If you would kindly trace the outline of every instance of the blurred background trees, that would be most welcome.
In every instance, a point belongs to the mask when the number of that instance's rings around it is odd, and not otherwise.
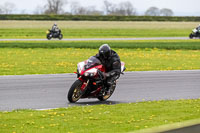
[[[77,15],[102,15],[103,14],[102,11],[100,11],[96,10],[95,6],[85,7],[81,6],[78,2],[72,2],[70,6],[71,10],[72,11],[68,14]]]
[[[146,16],[173,16],[173,11],[170,9],[166,8],[160,9],[156,7],[151,7],[148,9],[147,10],[145,13]]]
[[[164,8],[160,10],[160,15],[163,16],[173,16],[173,11],[170,9]]]
[[[45,11],[44,9],[44,14],[63,14],[64,12],[64,8],[63,8],[66,3],[67,5],[67,1],[65,0],[47,0],[47,2],[45,6],[44,7]]]
[[[127,1],[119,3],[118,5],[111,3],[106,0],[105,2],[104,0],[104,7],[105,15],[116,15],[127,16],[136,15],[136,10],[133,6],[131,2]]]
[[[2,5],[0,5],[0,14],[12,14],[13,12],[14,10],[15,12],[16,7],[15,9],[15,4],[8,2],[7,2]]]
[[[148,9],[147,10],[145,13],[146,16],[159,16],[160,14],[160,12],[158,8],[156,7],[151,7]]]
[[[76,1],[72,1],[69,3],[68,4],[67,0],[46,0],[45,4],[43,5],[38,5],[32,13],[33,14],[60,14],[79,15],[106,15],[125,16],[133,16],[138,15],[138,14],[135,7],[134,6],[131,2],[127,0],[117,4],[109,2],[110,1],[106,0],[103,2],[103,6],[102,9],[98,9],[94,6],[85,7],[81,5],[80,4],[80,3]],[[156,7],[151,7],[145,11],[144,15],[149,16],[173,16],[173,11],[170,9],[166,8],[160,9]],[[16,10],[16,6],[12,3],[9,3],[7,2],[2,5],[0,5],[0,14],[12,14]],[[26,14],[26,10],[22,10],[21,12],[22,14]]]

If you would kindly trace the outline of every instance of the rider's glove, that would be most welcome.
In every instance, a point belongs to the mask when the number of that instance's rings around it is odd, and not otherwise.
[[[102,76],[103,80],[104,80],[111,76],[112,73],[107,72],[109,73],[107,73],[99,71],[99,74]]]

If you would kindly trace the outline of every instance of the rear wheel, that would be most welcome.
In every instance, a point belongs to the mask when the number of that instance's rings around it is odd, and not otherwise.
[[[104,93],[100,96],[97,98],[101,101],[106,101],[110,96],[111,98],[111,96],[115,90],[116,86],[116,81],[114,81],[114,82],[108,91],[109,92]]]
[[[79,80],[76,80],[72,85],[68,93],[68,101],[72,103],[75,103],[76,102],[81,98],[82,94],[81,87],[83,83]]]

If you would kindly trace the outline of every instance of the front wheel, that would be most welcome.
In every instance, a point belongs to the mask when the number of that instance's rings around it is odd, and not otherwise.
[[[192,33],[189,35],[190,40],[191,39],[193,39],[193,37],[194,37]]]
[[[75,103],[76,102],[81,98],[82,94],[81,87],[83,83],[79,80],[76,80],[72,85],[68,93],[68,101],[72,103]]]
[[[111,96],[115,90],[116,86],[116,81],[114,81],[114,82],[110,88],[107,93],[104,93],[100,96],[97,98],[101,101],[106,101],[110,96],[111,98]]]
[[[47,39],[50,40],[51,38],[51,33],[47,34]]]
[[[58,38],[59,38],[60,41],[63,37],[63,35],[61,33]]]

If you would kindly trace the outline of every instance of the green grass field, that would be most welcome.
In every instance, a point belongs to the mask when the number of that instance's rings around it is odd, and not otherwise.
[[[188,36],[193,28],[195,28],[198,24],[198,22],[132,22],[100,21],[0,21],[0,38],[46,38],[46,33],[47,29],[50,29],[54,22],[57,22],[58,26],[61,28],[65,38],[102,38],[107,37],[105,38],[114,37],[169,37],[184,36]]]
[[[37,133],[35,132],[46,133],[52,132],[57,133],[63,132],[70,133],[80,133],[107,132],[111,133],[120,132],[125,132],[136,131],[141,129],[145,129],[162,125],[185,121],[200,118],[200,98],[195,100],[188,100],[166,101],[158,101],[140,102],[127,104],[107,105],[84,106],[76,107],[71,107],[60,109],[42,111],[30,110],[18,110],[10,112],[0,112],[0,132],[4,133],[23,133],[21,132],[30,133]]]
[[[98,52],[98,48],[102,43],[98,41],[88,42],[62,42],[58,41],[50,42],[20,42],[22,41],[16,42],[9,41],[7,42],[0,42],[0,75],[12,75],[35,74],[44,74],[67,73],[72,73],[76,71],[77,63],[81,61],[85,60],[94,55]],[[200,40],[187,40],[183,41],[173,40],[167,41],[129,41],[109,42],[109,43],[119,55],[122,61],[124,61],[126,64],[127,71],[139,71],[162,70],[191,70],[200,69]]]

